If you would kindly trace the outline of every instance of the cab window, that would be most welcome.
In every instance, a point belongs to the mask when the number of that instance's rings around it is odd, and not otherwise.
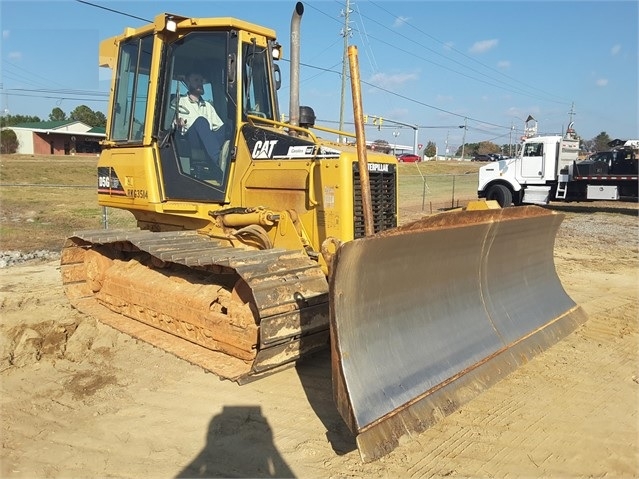
[[[244,80],[243,103],[243,111],[246,116],[246,114],[274,120],[273,107],[270,86],[269,72],[268,49],[251,43],[246,43],[243,47],[243,56],[244,60],[243,71]]]
[[[525,146],[523,154],[524,157],[534,157],[543,156],[543,143],[527,143]]]
[[[133,38],[123,43],[120,48],[118,73],[115,89],[115,100],[113,106],[110,139],[114,141],[125,142],[141,142],[145,123],[148,100],[148,90],[153,41],[153,37],[149,35],[141,38]]]

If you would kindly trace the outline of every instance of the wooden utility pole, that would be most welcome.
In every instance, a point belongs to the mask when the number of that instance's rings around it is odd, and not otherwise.
[[[462,162],[464,160],[465,148],[465,144],[467,125],[467,118],[464,118],[464,124],[463,128],[464,128],[463,138],[462,149],[461,158]]]

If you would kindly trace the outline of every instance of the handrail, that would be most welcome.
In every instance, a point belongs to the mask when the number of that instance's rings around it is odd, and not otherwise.
[[[307,128],[299,126],[295,126],[288,123],[273,120],[250,114],[246,116],[252,126],[253,125],[258,122],[273,126],[282,129],[291,129],[306,133],[317,143],[319,138],[312,132],[310,128]],[[356,138],[355,133],[344,132],[339,130],[321,126],[313,125],[312,129],[335,134],[349,137]]]

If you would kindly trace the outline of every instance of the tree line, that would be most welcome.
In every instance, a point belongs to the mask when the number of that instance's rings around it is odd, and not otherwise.
[[[106,117],[103,112],[93,110],[85,105],[80,105],[70,112],[68,116],[61,108],[57,107],[53,108],[47,119],[44,120],[37,116],[21,115],[6,115],[0,116],[0,127],[14,126],[23,123],[38,123],[44,121],[62,121],[69,120],[82,122],[92,127],[106,127]]]
[[[46,120],[42,120],[39,116],[16,115],[6,115],[0,116],[0,124],[2,139],[1,153],[15,152],[17,148],[17,140],[14,131],[3,128],[25,123],[38,123],[43,121],[63,121],[68,120],[79,121],[93,127],[106,127],[106,117],[103,112],[93,110],[85,105],[80,105],[70,112],[68,116],[60,107],[54,107]],[[517,151],[518,144],[508,144],[498,145],[489,141],[475,143],[467,143],[463,145],[464,156],[471,156],[486,154],[499,154],[510,155]],[[603,131],[591,140],[580,139],[580,150],[588,152],[604,151],[609,149],[608,143],[612,140],[607,133]],[[425,157],[434,157],[437,150],[435,142],[429,141],[421,152]],[[376,140],[374,143],[377,150],[390,153],[391,147],[386,140]],[[463,147],[459,146],[454,156],[461,156]]]
[[[459,146],[453,156],[457,157],[461,157],[463,151],[464,157],[472,157],[478,155],[496,154],[508,156],[513,156],[518,152],[519,144],[505,144],[499,145],[489,141],[474,143],[467,143],[462,146]],[[605,151],[610,149],[609,143],[613,139],[605,132],[601,132],[597,136],[590,140],[580,139],[580,150],[587,153],[592,153],[600,151]],[[438,150],[435,142],[428,140],[423,150],[416,152],[426,158],[431,158],[438,154]],[[392,147],[387,140],[379,139],[373,142],[372,149],[385,153],[392,153]]]
[[[14,126],[25,123],[39,123],[46,120],[42,120],[39,116],[19,115],[1,115],[0,120],[0,153],[15,153],[19,146],[19,142],[15,132],[8,127]],[[79,121],[93,127],[106,127],[106,117],[101,111],[94,111],[86,105],[80,105],[70,112],[69,116],[59,107],[54,107],[48,117],[48,121],[63,121],[68,120],[75,121]]]
[[[508,144],[498,145],[489,141],[475,143],[467,143],[463,146],[464,152],[464,156],[470,156],[490,154],[500,154],[508,156],[513,155],[518,151],[518,144]],[[602,131],[591,140],[580,138],[580,150],[584,152],[591,153],[602,151],[611,150],[608,144],[613,140],[607,133]],[[462,152],[462,145],[457,150],[455,156],[461,156]]]

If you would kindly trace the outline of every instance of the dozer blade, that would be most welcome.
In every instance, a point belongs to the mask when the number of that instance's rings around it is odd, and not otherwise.
[[[334,396],[340,413],[355,435],[362,460],[371,461],[385,455],[398,445],[401,437],[421,432],[455,410],[501,378],[564,337],[586,320],[586,315],[565,292],[556,273],[553,260],[554,240],[563,216],[537,207],[523,207],[497,210],[449,212],[342,245],[335,255],[330,292],[331,340]]]

